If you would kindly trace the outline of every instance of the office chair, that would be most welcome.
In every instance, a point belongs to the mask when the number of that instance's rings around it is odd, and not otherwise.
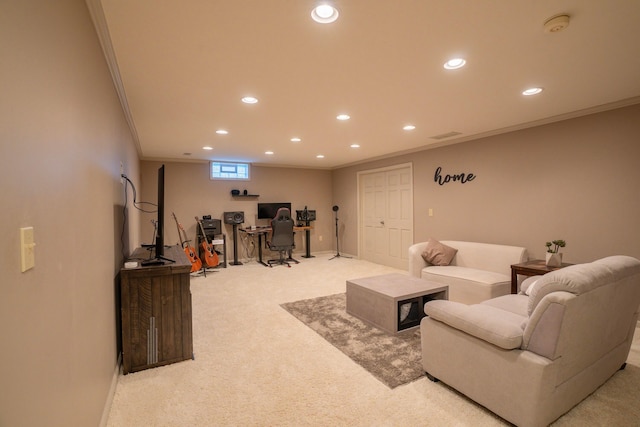
[[[275,216],[271,221],[271,225],[272,233],[271,240],[266,242],[270,250],[279,253],[279,258],[268,260],[268,265],[272,268],[273,264],[286,265],[290,267],[289,261],[293,261],[297,263],[299,262],[290,257],[290,253],[294,246],[294,234],[293,230],[294,222],[290,214],[290,209],[281,206],[278,210]]]

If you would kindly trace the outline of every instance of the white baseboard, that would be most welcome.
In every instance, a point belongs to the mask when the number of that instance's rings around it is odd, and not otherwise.
[[[102,427],[106,427],[108,420],[116,389],[121,370],[122,354],[121,352],[118,356],[117,362],[115,367],[109,392],[104,407],[102,415],[99,426]]]

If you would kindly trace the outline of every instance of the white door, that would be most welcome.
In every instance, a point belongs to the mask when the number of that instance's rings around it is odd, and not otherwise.
[[[362,172],[358,174],[359,183],[360,235],[360,252],[365,260],[402,269],[408,269],[408,248],[413,242],[412,170],[411,163],[399,166],[371,171]]]

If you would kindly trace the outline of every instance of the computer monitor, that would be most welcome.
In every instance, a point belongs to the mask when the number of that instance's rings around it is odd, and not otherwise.
[[[272,203],[258,203],[258,207],[257,216],[258,219],[273,219],[276,215],[279,208],[284,207],[288,208],[291,212],[291,202],[274,202]]]
[[[302,222],[311,221],[315,221],[316,219],[316,211],[314,210],[309,210],[305,208],[304,210],[296,210],[296,221]]]

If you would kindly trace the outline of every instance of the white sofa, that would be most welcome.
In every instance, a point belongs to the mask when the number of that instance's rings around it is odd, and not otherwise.
[[[640,260],[627,256],[612,256],[591,263],[574,265],[522,282],[530,294],[506,295],[474,305],[466,305],[444,300],[431,301],[425,304],[426,317],[421,321],[422,365],[431,380],[438,379],[479,403],[513,424],[522,427],[540,427],[548,425],[593,392],[625,365],[636,328],[640,302]]]
[[[438,242],[458,250],[449,265],[444,266],[430,265],[422,256],[429,242],[423,242],[412,245],[409,249],[409,275],[449,286],[449,300],[469,304],[475,304],[499,296],[509,294],[511,290],[511,265],[527,261],[528,255],[526,248],[512,246],[462,241],[442,241]]]

